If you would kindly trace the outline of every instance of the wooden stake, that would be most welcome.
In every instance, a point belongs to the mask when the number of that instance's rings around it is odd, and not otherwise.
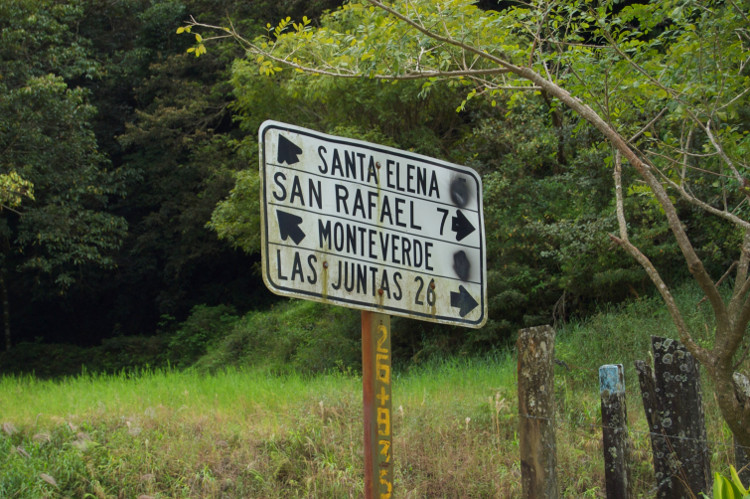
[[[599,368],[600,391],[602,418],[606,494],[608,499],[626,499],[632,496],[628,474],[629,444],[625,395],[624,370],[621,364],[615,365],[604,365]]]
[[[654,361],[654,371],[643,361],[636,361],[644,406],[650,429],[657,489],[656,498],[667,499],[699,496],[701,492],[708,493],[711,485],[710,462],[710,453],[708,449],[698,367],[697,363],[683,345],[671,339],[651,336]]]
[[[554,390],[553,367],[555,330],[548,325],[520,330],[518,340],[518,388],[519,410],[519,440],[523,497],[554,499],[559,496],[556,478],[556,444],[554,424]]]

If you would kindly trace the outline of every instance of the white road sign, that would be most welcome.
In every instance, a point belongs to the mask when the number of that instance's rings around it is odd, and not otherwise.
[[[480,328],[487,321],[485,246],[481,179],[474,171],[466,167],[385,146],[325,134],[281,122],[265,121],[259,129],[260,158],[263,278],[269,289],[278,294],[431,321]]]

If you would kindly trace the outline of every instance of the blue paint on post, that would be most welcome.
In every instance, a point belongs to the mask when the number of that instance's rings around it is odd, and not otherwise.
[[[603,393],[606,389],[610,394],[619,393],[624,393],[625,389],[624,378],[624,372],[622,364],[610,364],[608,365],[604,365],[599,368],[600,393]]]

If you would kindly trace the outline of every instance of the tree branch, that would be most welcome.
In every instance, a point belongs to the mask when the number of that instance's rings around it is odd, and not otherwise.
[[[739,172],[732,161],[726,154],[724,150],[711,131],[710,122],[709,120],[704,127],[703,127],[711,143],[725,163],[734,174],[735,178],[741,186],[745,186],[745,180]],[[750,198],[750,193],[745,189],[741,189],[746,197]]]
[[[750,291],[750,278],[748,278],[748,272],[750,268],[750,230],[746,230],[742,245],[735,284],[732,296],[730,300],[728,308],[730,316],[734,319],[734,327],[731,334],[731,338],[723,339],[721,343],[722,349],[733,345],[736,347],[740,344],[745,333],[747,325],[750,320],[750,297],[748,294]]]
[[[710,301],[715,314],[718,326],[727,330],[730,326],[725,305],[714,283],[694,249],[690,241],[673,204],[664,188],[652,171],[652,167],[642,160],[638,156],[619,133],[588,105],[554,82],[545,78],[529,67],[515,65],[503,59],[449,37],[439,35],[421,26],[402,14],[378,0],[366,0],[371,4],[386,11],[420,32],[436,40],[445,42],[481,56],[495,63],[526,80],[530,81],[553,95],[601,132],[607,139],[637,171],[645,181],[664,210],[669,226],[682,252],[690,271]],[[671,95],[676,94],[673,90],[664,86],[653,78],[619,49],[614,40],[610,40],[614,48],[640,72]]]
[[[608,237],[622,247],[640,264],[659,291],[676,326],[681,340],[692,353],[695,348],[695,356],[702,362],[708,358],[708,354],[704,349],[694,342],[682,315],[671,293],[653,264],[641,251],[630,242],[627,229],[627,222],[624,212],[624,200],[621,173],[622,169],[622,157],[619,150],[614,150],[614,169],[613,176],[615,185],[616,213],[620,235],[619,237],[612,235]]]
[[[289,59],[290,54],[285,57],[278,57],[269,50],[265,50],[254,43],[242,37],[232,27],[231,34],[225,36],[206,38],[205,40],[230,36],[238,40],[246,51],[257,56],[262,56],[292,69],[315,75],[350,79],[365,77],[362,72],[355,69],[345,72],[338,68],[330,70],[304,65]],[[493,75],[497,75],[511,72],[505,68],[485,68],[473,69],[465,66],[465,69],[448,71],[444,70],[426,71],[419,70],[398,74],[375,74],[367,76],[372,79],[390,81],[399,80],[414,80],[432,78],[446,79],[456,77],[469,77]],[[217,30],[225,30],[223,27],[199,23],[192,18],[188,25]]]
[[[734,289],[732,299],[729,306],[730,312],[734,311],[737,305],[735,301],[744,301],[744,297],[750,289],[750,281],[748,278],[748,271],[750,268],[750,229],[746,229],[741,249]]]
[[[519,67],[501,58],[496,56],[453,38],[450,35],[444,36],[430,30],[394,9],[378,0],[366,0],[371,4],[389,13],[420,32],[425,35],[435,40],[444,42],[457,47],[486,59],[497,64],[511,72],[518,74]]]
[[[716,282],[716,287],[720,286],[723,282],[731,273],[738,265],[738,261],[734,261],[725,272],[720,279]],[[705,295],[696,305],[696,307],[699,307],[707,298]]]
[[[615,185],[616,213],[620,235],[620,238],[624,241],[629,242],[627,230],[627,223],[624,212],[624,200],[621,175],[622,165],[621,154],[619,150],[614,150],[614,170],[613,174]]]
[[[697,359],[702,363],[706,363],[710,358],[710,353],[694,341],[678,307],[668,287],[663,280],[651,261],[635,246],[627,240],[610,234],[610,239],[621,247],[642,266],[651,280],[656,286],[676,326],[680,340]]]
[[[718,217],[726,220],[746,230],[750,230],[750,222],[747,221],[730,212],[714,207],[702,200],[687,192],[684,186],[678,184],[658,170],[657,170],[667,184],[678,192],[682,198],[691,204],[700,208],[705,211]]]
[[[649,128],[659,120],[669,108],[665,106],[659,113],[628,140],[628,143],[632,143]]]

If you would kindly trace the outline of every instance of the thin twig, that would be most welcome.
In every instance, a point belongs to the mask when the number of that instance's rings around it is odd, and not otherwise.
[[[719,287],[722,283],[737,266],[738,265],[738,261],[734,261],[720,279],[716,282],[716,286]],[[708,299],[708,298],[709,297],[705,296],[696,304],[696,308],[698,308],[702,303]]]
[[[650,127],[660,119],[668,109],[668,107],[664,107],[657,115],[628,140],[629,144],[634,141],[641,135]]]

